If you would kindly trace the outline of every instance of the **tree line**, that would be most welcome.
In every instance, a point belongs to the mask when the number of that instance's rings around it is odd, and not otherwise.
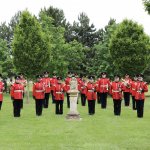
[[[34,16],[27,10],[20,12],[20,11],[14,15],[8,24],[5,22],[1,23],[0,28],[0,72],[5,76],[11,76],[19,72],[21,72],[25,74],[27,78],[33,79],[35,75],[47,70],[51,73],[55,73],[64,77],[68,71],[75,72],[79,74],[94,75],[99,76],[100,72],[105,71],[112,77],[117,73],[121,75],[128,73],[133,76],[138,73],[145,73],[147,80],[150,80],[150,37],[144,33],[143,27],[136,22],[126,19],[117,24],[115,19],[110,19],[107,25],[101,29],[96,29],[94,24],[90,24],[90,18],[83,12],[78,15],[78,20],[73,22],[73,25],[66,20],[63,10],[49,6],[51,7],[41,9],[38,16]]]

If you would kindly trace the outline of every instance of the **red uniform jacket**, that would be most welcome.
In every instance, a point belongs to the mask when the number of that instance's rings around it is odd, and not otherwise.
[[[96,96],[97,98],[96,93],[96,85],[97,84],[93,83],[88,82],[87,84],[86,91],[87,100],[96,100]]]
[[[69,77],[68,76],[65,80],[65,89],[67,93],[70,89],[70,84],[71,78]]]
[[[110,85],[110,80],[107,78],[100,78],[98,82],[98,88],[100,93],[104,93],[108,92],[108,89]]]
[[[65,86],[64,84],[58,84],[60,83],[56,84],[56,86],[54,88],[54,96],[56,101],[59,100],[64,100],[64,96]]]
[[[0,101],[3,101],[3,96],[4,84],[3,82],[0,82]]]
[[[14,83],[11,88],[11,97],[16,100],[22,100],[23,98],[24,88],[25,87],[21,84]]]
[[[51,91],[51,78],[47,77],[48,78],[42,78],[41,82],[42,81],[43,82],[45,89],[45,93],[50,93]]]
[[[125,82],[123,82],[123,91],[126,92],[130,92],[131,91],[130,88],[131,90],[131,86],[132,80],[130,79],[124,79]]]
[[[136,90],[135,90],[137,83],[137,81],[132,81],[131,83],[131,87],[130,91],[133,97],[134,95],[135,97]]]
[[[45,90],[44,86],[42,82],[37,82],[33,84],[33,93],[32,93],[36,100],[40,99],[44,99],[45,95]]]
[[[50,84],[51,82],[51,89],[53,92],[58,81],[57,78],[52,78]]]
[[[138,81],[136,86],[135,87],[136,92],[135,93],[135,100],[144,100],[145,98],[144,92],[148,92],[148,87],[146,82],[142,82]]]
[[[86,83],[82,81],[80,81],[80,85],[79,90],[81,93],[82,94],[86,94],[87,90],[86,87]]]
[[[26,87],[27,81],[24,79],[20,79],[19,82],[25,87]]]
[[[121,100],[122,98],[122,92],[123,86],[121,82],[115,82],[115,81],[111,83],[110,86],[110,94],[111,94],[113,99],[116,100]]]

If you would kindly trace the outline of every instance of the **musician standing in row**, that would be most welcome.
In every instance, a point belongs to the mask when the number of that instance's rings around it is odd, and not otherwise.
[[[65,84],[66,88],[65,86],[66,90],[67,102],[67,107],[70,108],[70,94],[68,92],[70,89],[70,83],[72,75],[71,72],[68,72],[67,78],[65,80]]]
[[[52,99],[52,103],[55,103],[54,90],[56,85],[58,81],[57,82],[57,77],[55,73],[54,73],[52,78],[51,81],[51,91]]]
[[[2,81],[2,75],[0,73],[0,110],[1,110],[3,99],[3,92],[5,88],[4,87],[4,83]]]
[[[57,80],[58,82],[54,88],[54,94],[55,98],[56,108],[55,112],[58,116],[58,114],[62,115],[63,113],[63,106],[64,98],[65,86],[62,82],[62,78],[61,77],[57,77]]]
[[[24,87],[20,82],[20,77],[18,76],[15,77],[15,82],[11,87],[11,95],[13,102],[13,111],[14,117],[20,117],[20,115],[22,104],[24,92]]]
[[[122,91],[123,87],[121,82],[120,81],[120,76],[119,75],[115,75],[114,77],[114,81],[110,84],[110,94],[112,95],[114,107],[114,115],[119,116],[120,116],[121,112],[121,107],[122,95]]]
[[[135,88],[136,91],[135,96],[137,111],[137,116],[138,118],[142,118],[143,117],[144,109],[145,95],[145,94],[143,93],[148,92],[148,87],[147,83],[143,81],[143,76],[144,75],[140,74],[137,76],[137,80],[138,80],[136,85]]]
[[[123,81],[123,84],[124,85],[123,88],[124,93],[123,91],[124,95],[124,98],[125,106],[129,106],[130,102],[130,91],[132,79],[131,81],[129,74],[125,74],[125,78],[121,80]]]
[[[134,79],[131,83],[131,88],[132,102],[132,109],[135,110],[136,110],[136,106],[135,97],[135,92],[136,94],[135,88],[137,84],[137,75],[135,75],[133,79]]]
[[[37,75],[36,78],[37,81],[34,83],[33,84],[33,94],[32,92],[33,96],[34,101],[35,99],[35,104],[36,114],[37,116],[41,116],[42,114],[43,107],[43,103],[45,95],[45,89],[44,85],[41,81],[41,76],[39,75]]]
[[[87,84],[87,88],[86,86],[87,90],[86,95],[87,96],[88,104],[88,111],[89,115],[94,115],[95,113],[95,108],[96,94],[96,84],[94,82],[94,76],[89,76],[89,82]]]
[[[104,109],[107,107],[107,96],[110,83],[110,81],[107,77],[107,76],[106,72],[102,72],[101,75],[101,77],[98,82],[98,88],[100,95],[101,108]]]
[[[49,72],[45,71],[47,72],[44,72],[44,76],[41,80],[43,83],[45,87],[45,98],[43,102],[43,104],[44,108],[48,108],[49,104],[49,98],[51,90],[51,78],[49,76]]]

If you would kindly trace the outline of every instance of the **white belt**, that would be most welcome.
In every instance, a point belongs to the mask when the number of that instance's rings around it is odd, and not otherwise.
[[[111,92],[119,92],[121,91],[114,90]]]
[[[88,90],[88,92],[95,92],[92,90]]]
[[[101,87],[105,87],[109,85],[101,85]]]
[[[56,94],[62,94],[62,92],[56,92]]]
[[[23,90],[16,90],[13,92],[23,92]]]
[[[3,92],[0,92],[1,95]]]
[[[136,90],[134,88],[131,90]]]
[[[36,92],[43,92],[43,90],[36,90]]]
[[[136,92],[141,93],[143,91],[138,91]]]

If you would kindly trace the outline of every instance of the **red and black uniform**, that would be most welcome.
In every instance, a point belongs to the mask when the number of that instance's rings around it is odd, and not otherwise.
[[[79,89],[78,90],[80,91],[81,95],[81,105],[84,106],[86,105],[86,94],[87,90],[86,89],[86,85],[85,81],[81,80],[80,83]]]
[[[43,103],[45,96],[45,88],[42,82],[37,82],[33,84],[33,91],[32,95],[33,93],[33,97],[35,100],[36,110],[36,114],[37,116],[41,116],[42,114]]]
[[[137,110],[137,117],[142,118],[143,116],[144,108],[145,94],[143,93],[148,92],[148,87],[146,82],[141,81],[137,81],[137,83],[135,87],[135,92],[136,90],[135,94],[135,98]]]
[[[22,84],[18,83],[14,83],[11,87],[11,96],[13,100],[13,105],[14,109],[13,114],[14,112],[14,117],[20,117],[21,105],[23,100],[24,90],[24,86]]]
[[[56,85],[58,81],[56,77],[55,79],[54,76],[51,80],[51,89],[52,99],[52,103],[55,103],[54,90]]]
[[[70,89],[70,82],[72,78],[71,77],[67,77],[65,80],[65,86],[67,99],[67,107],[70,108],[70,94],[68,92]]]
[[[99,78],[96,83],[97,87],[97,91],[96,89],[97,93],[97,103],[100,104],[101,104],[101,103],[100,99],[101,101],[100,97],[99,86],[99,82],[100,78]]]
[[[112,95],[114,106],[114,115],[120,115],[121,113],[121,107],[122,95],[122,91],[123,87],[121,82],[117,82],[115,81],[111,83],[110,86],[110,94]]]
[[[96,85],[97,84],[88,82],[87,85],[86,90],[86,94],[88,102],[88,109],[89,115],[91,115],[95,114],[95,108],[96,94]]]
[[[61,83],[57,83],[54,89],[54,93],[56,106],[56,110],[55,113],[58,114],[63,114],[63,103],[64,99],[65,85]]]
[[[137,81],[132,81],[131,83],[131,87],[130,92],[132,96],[132,106],[133,110],[136,110],[136,106],[135,97],[135,92],[136,94],[135,88],[137,84]]]
[[[100,78],[98,82],[98,87],[100,95],[101,108],[104,109],[107,107],[107,96],[110,83],[110,80],[107,78]]]
[[[4,83],[0,81],[0,110],[1,110],[3,99],[3,95],[4,87]]]
[[[24,78],[20,78],[19,81],[24,87],[25,89],[27,82]],[[21,103],[21,107],[23,110],[23,100]],[[24,98],[24,95],[23,96]]]
[[[130,97],[131,85],[132,81],[129,77],[128,79],[124,79],[123,84],[123,88],[124,98],[125,106],[129,106],[130,102]]]
[[[45,77],[41,79],[41,81],[44,85],[45,91],[45,97],[43,105],[44,105],[44,108],[48,108],[49,102],[49,98],[51,90],[51,78],[47,77]]]

